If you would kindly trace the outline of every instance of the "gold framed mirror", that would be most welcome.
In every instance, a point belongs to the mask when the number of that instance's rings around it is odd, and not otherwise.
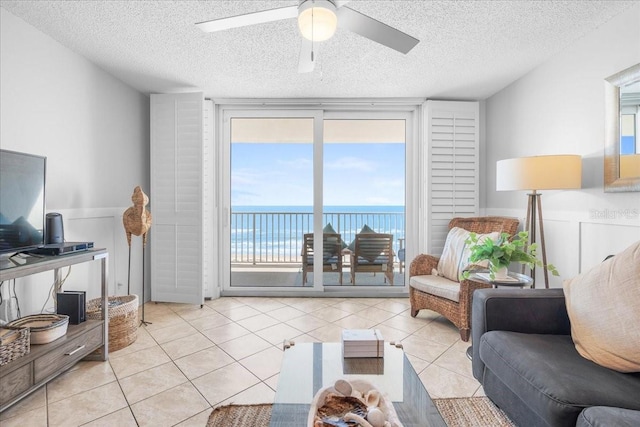
[[[640,125],[640,64],[637,64],[605,79],[605,140],[604,163],[604,192],[625,192],[640,191],[640,143],[639,139]]]

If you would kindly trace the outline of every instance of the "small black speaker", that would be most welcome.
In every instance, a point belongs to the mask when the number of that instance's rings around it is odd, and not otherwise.
[[[45,243],[50,244],[54,243],[55,244],[64,242],[64,238],[63,219],[61,213],[46,213],[46,234]]]
[[[78,324],[86,321],[86,291],[66,291],[61,293],[57,293],[57,314],[64,314],[69,316],[69,324]]]

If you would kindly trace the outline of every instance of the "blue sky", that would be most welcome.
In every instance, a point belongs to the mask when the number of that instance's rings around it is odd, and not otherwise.
[[[313,148],[312,144],[270,143],[232,143],[231,158],[231,190],[232,206],[285,206],[294,205],[311,206],[313,199]],[[359,143],[324,144],[324,204],[329,206],[342,205],[404,205],[404,179],[405,173],[404,144],[384,143],[367,144]]]

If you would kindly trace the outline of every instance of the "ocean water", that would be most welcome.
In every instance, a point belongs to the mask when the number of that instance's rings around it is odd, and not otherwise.
[[[233,206],[231,218],[231,254],[233,262],[299,262],[304,234],[313,232],[313,210],[311,206]],[[398,239],[403,239],[405,235],[404,206],[325,206],[323,210],[323,227],[330,223],[334,230],[340,233],[344,242],[348,245],[365,224],[377,232],[394,234],[394,248],[397,252],[401,244]]]

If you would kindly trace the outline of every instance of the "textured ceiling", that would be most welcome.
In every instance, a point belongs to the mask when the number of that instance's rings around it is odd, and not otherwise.
[[[295,19],[234,29],[216,33],[204,33],[193,24],[197,22],[250,12],[297,4],[297,0],[271,1],[2,1],[0,5],[4,8],[142,92],[155,93],[194,87],[203,90],[208,98],[304,98],[379,97],[417,97],[484,100],[637,2],[625,1],[393,1],[351,0],[349,7],[386,23],[421,40],[413,50],[404,55],[348,31],[339,28],[334,37],[320,45],[316,71],[299,75],[297,68],[300,40]]]

